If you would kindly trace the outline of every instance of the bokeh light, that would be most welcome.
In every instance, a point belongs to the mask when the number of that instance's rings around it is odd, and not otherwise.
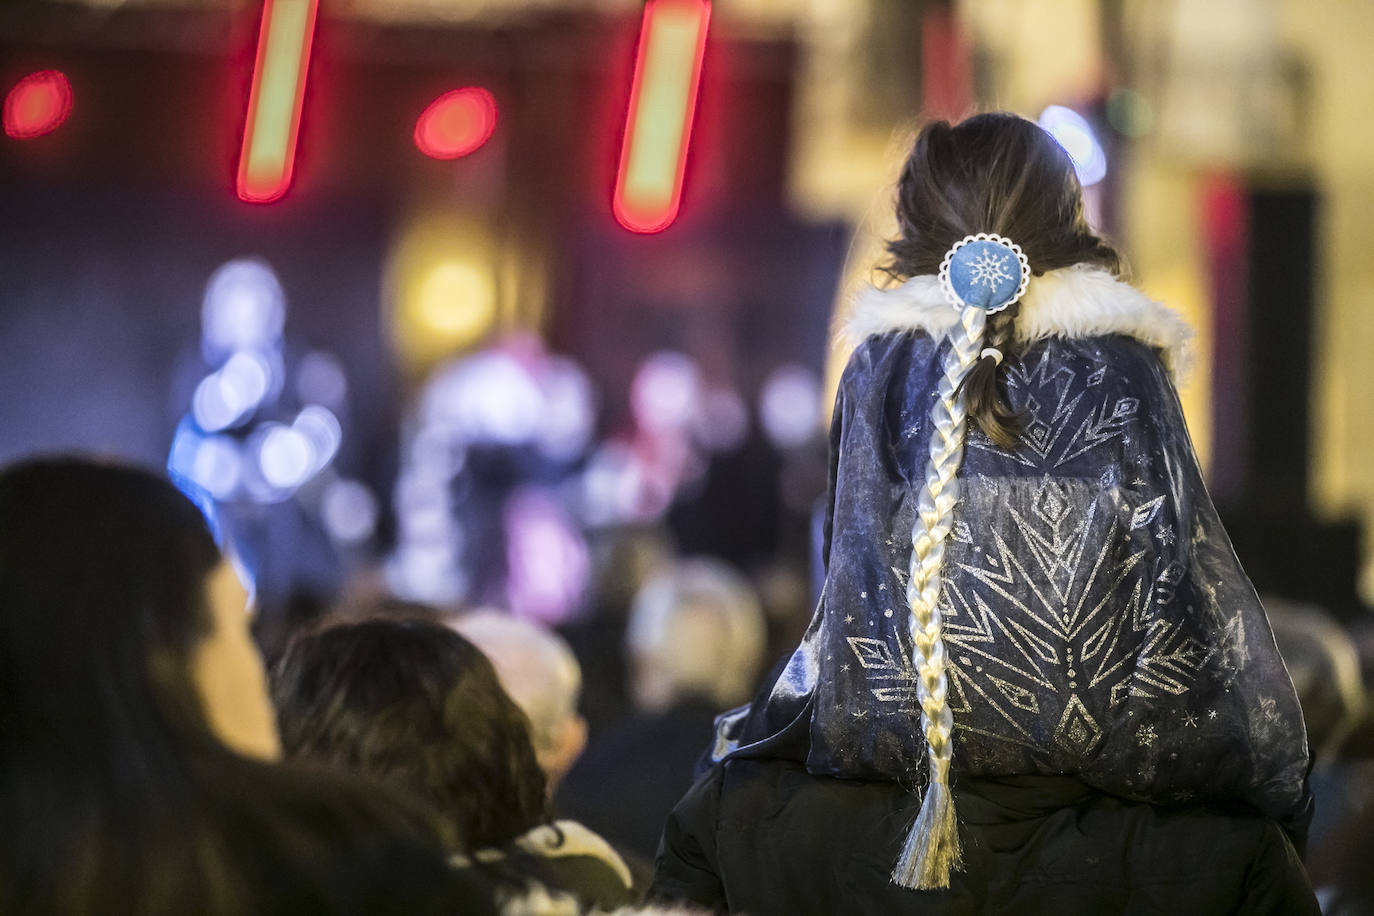
[[[266,351],[279,346],[285,319],[285,299],[281,285],[272,269],[258,259],[236,259],[226,263],[216,270],[208,282],[202,308],[202,339],[205,358],[213,364],[238,350]]]
[[[491,93],[482,88],[468,87],[447,92],[431,103],[417,120],[414,135],[416,145],[425,155],[442,160],[455,159],[472,153],[484,145],[494,132],[497,121],[497,105]]]
[[[705,396],[694,433],[695,438],[708,450],[716,452],[729,452],[738,449],[744,442],[748,434],[750,422],[749,410],[743,398],[734,390],[721,388],[709,391]]]
[[[28,139],[51,133],[64,123],[73,107],[73,92],[68,78],[59,70],[45,70],[32,73],[21,79],[6,96],[3,107],[3,125],[7,135],[16,139]]]
[[[326,486],[321,501],[321,517],[327,531],[335,541],[348,545],[358,544],[369,539],[375,531],[379,513],[377,500],[371,489],[359,481],[343,479],[335,479]]]
[[[292,429],[309,441],[313,464],[308,476],[312,476],[334,459],[342,441],[342,428],[340,422],[331,411],[321,405],[309,405],[300,412],[292,424]]]
[[[342,409],[345,403],[348,388],[346,372],[341,361],[333,354],[316,349],[305,354],[297,367],[295,375],[295,392],[301,403],[318,403],[335,410]]]
[[[1086,187],[1096,184],[1106,176],[1107,164],[1105,152],[1087,119],[1072,109],[1057,105],[1050,105],[1042,112],[1038,121],[1040,127],[1049,133],[1070,156],[1081,184]]]
[[[272,384],[272,367],[269,361],[257,352],[241,351],[233,354],[221,369],[205,378],[196,389],[192,402],[192,415],[201,429],[207,432],[215,432],[232,427],[249,418],[269,394]]]
[[[684,429],[695,417],[700,407],[701,384],[699,371],[694,361],[684,354],[674,351],[659,351],[646,358],[635,374],[631,389],[631,403],[636,421],[640,428],[650,431],[674,431]]]
[[[584,453],[595,431],[596,413],[596,397],[590,381],[580,367],[567,358],[553,357],[539,374],[538,383],[543,395],[543,419],[539,427],[539,449],[547,457],[556,461],[572,461]]]
[[[763,427],[770,440],[781,449],[793,448],[804,444],[820,432],[820,411],[821,383],[816,373],[800,365],[788,364],[776,368],[765,381],[760,394],[760,414]]]
[[[263,480],[272,487],[285,491],[291,491],[305,483],[317,468],[317,458],[311,440],[298,429],[276,422],[263,425],[257,449],[257,461]]]

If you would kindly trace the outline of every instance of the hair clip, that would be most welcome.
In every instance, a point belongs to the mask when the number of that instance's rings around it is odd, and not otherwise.
[[[996,364],[1000,366],[1004,359],[1004,355],[1000,349],[989,347],[983,349],[980,354],[980,359],[990,357],[994,359]]]
[[[999,235],[987,233],[967,236],[952,246],[944,257],[939,270],[939,284],[946,298],[956,309],[974,307],[992,313],[1006,308],[1016,302],[1025,294],[1031,273],[1027,257],[1017,244]]]

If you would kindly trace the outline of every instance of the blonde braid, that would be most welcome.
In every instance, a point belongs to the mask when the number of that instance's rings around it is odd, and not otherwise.
[[[931,438],[924,485],[918,499],[918,517],[913,529],[907,599],[911,614],[909,623],[930,778],[920,810],[890,879],[898,885],[921,889],[949,887],[950,871],[961,864],[961,851],[948,776],[952,754],[952,717],[947,700],[946,654],[939,603],[944,545],[953,524],[953,513],[960,496],[958,472],[963,460],[967,413],[961,382],[980,358],[988,312],[977,307],[963,307],[958,324],[947,334],[951,346],[944,359],[937,400],[930,413]]]

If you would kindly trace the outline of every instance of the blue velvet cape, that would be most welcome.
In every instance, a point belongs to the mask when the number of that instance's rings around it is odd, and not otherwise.
[[[1010,401],[1027,419],[1017,448],[1002,451],[970,423],[954,530],[946,549],[942,595],[955,740],[952,776],[971,775],[1072,774],[1096,789],[1150,803],[1239,800],[1279,819],[1297,817],[1306,802],[1307,743],[1298,700],[1253,587],[1241,568],[1204,485],[1171,378],[1156,351],[1129,336],[1111,335],[1030,343],[1002,366]],[[911,330],[871,336],[852,355],[839,388],[831,433],[830,493],[825,528],[826,577],[817,610],[803,641],[771,686],[752,705],[719,718],[714,758],[730,754],[798,757],[811,773],[921,784],[925,768],[912,669],[905,588],[915,507],[927,459],[930,412],[946,343]]]

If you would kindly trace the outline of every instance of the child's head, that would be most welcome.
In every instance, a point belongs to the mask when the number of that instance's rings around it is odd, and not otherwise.
[[[883,268],[897,279],[937,273],[949,248],[970,234],[991,233],[1011,240],[1022,249],[1034,274],[1086,263],[1119,274],[1122,260],[1115,250],[1093,232],[1086,220],[1081,189],[1070,157],[1050,135],[1028,120],[1004,112],[973,116],[954,126],[942,121],[930,124],[921,131],[900,176],[896,209],[900,235],[887,246],[890,258]],[[1021,421],[1001,394],[997,361],[985,357],[975,364],[962,381],[968,413],[990,439],[1006,449],[1014,446]],[[1015,304],[988,317],[984,345],[1010,357],[1016,353],[1014,328],[1020,305]]]
[[[1117,273],[1121,267],[1118,253],[1093,233],[1085,218],[1081,189],[1070,157],[1049,134],[1032,122],[1006,112],[976,115],[953,126],[943,121],[931,123],[920,132],[900,177],[896,210],[900,237],[887,245],[891,259],[885,268],[897,278],[936,273],[949,247],[966,236],[980,232],[995,233],[1016,242],[1025,253],[1035,274],[1080,263],[1092,263]]]

